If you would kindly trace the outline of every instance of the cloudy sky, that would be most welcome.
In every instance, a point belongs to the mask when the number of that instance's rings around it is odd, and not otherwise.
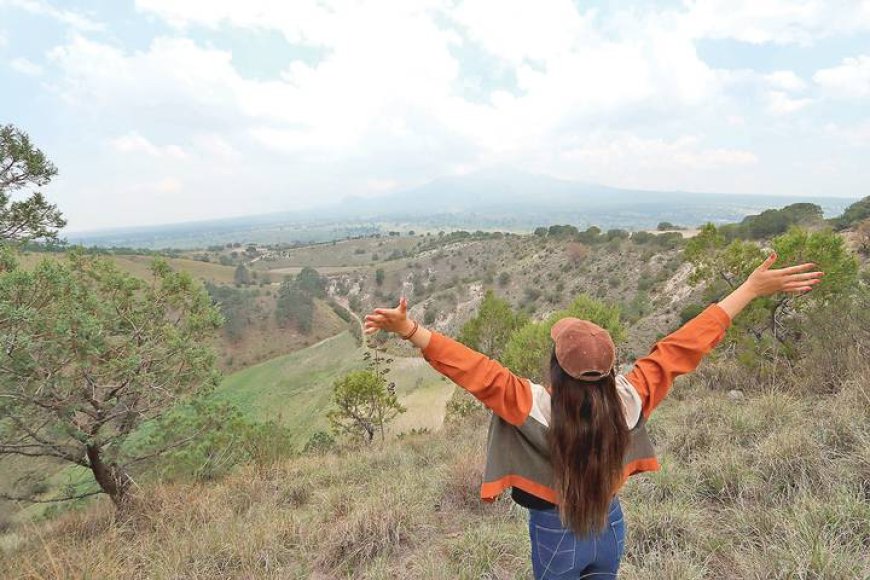
[[[870,194],[870,0],[734,0],[590,2],[555,0],[0,0],[0,123],[11,122],[26,130],[57,164],[62,175],[45,190],[70,219],[69,230],[174,222],[311,207],[353,195],[373,196],[420,184],[439,176],[504,165],[573,180],[636,188],[721,192],[857,196]]]

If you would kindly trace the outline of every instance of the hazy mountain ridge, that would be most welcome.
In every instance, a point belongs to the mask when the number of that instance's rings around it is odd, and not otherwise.
[[[313,209],[146,227],[117,229],[71,234],[67,239],[72,243],[88,245],[145,247],[198,247],[235,241],[259,243],[280,243],[325,241],[401,228],[433,229],[474,228],[528,231],[539,225],[566,223],[581,226],[597,225],[602,228],[649,229],[664,220],[690,226],[710,221],[717,223],[733,222],[768,208],[799,202],[818,203],[829,217],[840,212],[855,199],[841,198],[703,193],[633,190],[569,181],[512,170],[502,171],[489,170],[466,175],[439,178],[421,186],[373,198],[349,197],[339,203]]]

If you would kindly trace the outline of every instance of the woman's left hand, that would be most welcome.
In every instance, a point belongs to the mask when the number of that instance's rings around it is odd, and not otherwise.
[[[377,308],[370,314],[365,317],[364,322],[364,334],[371,335],[381,330],[398,334],[404,336],[410,333],[413,329],[414,322],[407,317],[407,299],[402,297],[397,307],[393,308]]]

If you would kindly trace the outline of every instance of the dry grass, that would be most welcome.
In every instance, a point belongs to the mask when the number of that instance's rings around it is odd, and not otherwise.
[[[204,485],[155,485],[125,519],[115,517],[107,503],[15,530],[0,545],[0,578],[522,578],[530,576],[525,511],[506,501],[481,506],[475,498],[482,465],[486,424],[477,412],[462,419],[449,421],[442,432],[412,436],[372,449],[321,456],[304,456],[268,469],[244,468],[221,482]],[[662,471],[632,479],[621,494],[629,529],[623,579],[660,578],[865,578],[870,572],[870,368],[842,380],[836,393],[811,396],[770,391],[748,392],[742,401],[731,401],[723,391],[709,389],[704,375],[681,384],[650,422],[663,461]]]

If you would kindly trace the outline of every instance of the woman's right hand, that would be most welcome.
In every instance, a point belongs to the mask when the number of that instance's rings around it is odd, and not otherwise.
[[[810,263],[779,269],[771,269],[778,256],[773,252],[747,279],[744,283],[719,302],[719,306],[727,313],[732,320],[753,300],[757,298],[783,292],[795,294],[801,294],[809,291],[822,280],[823,272],[813,270],[816,264]]]
[[[399,334],[401,336],[407,336],[413,329],[414,323],[407,317],[407,299],[402,297],[397,307],[393,308],[377,308],[370,314],[365,317],[364,322],[364,330],[365,334],[370,335],[382,330],[388,332]]]
[[[812,271],[816,265],[812,263],[806,263],[795,266],[778,269],[771,269],[777,258],[776,253],[772,253],[767,258],[748,278],[744,284],[754,297],[768,296],[779,292],[794,293],[802,293],[810,291],[813,286],[820,282],[824,272]]]

